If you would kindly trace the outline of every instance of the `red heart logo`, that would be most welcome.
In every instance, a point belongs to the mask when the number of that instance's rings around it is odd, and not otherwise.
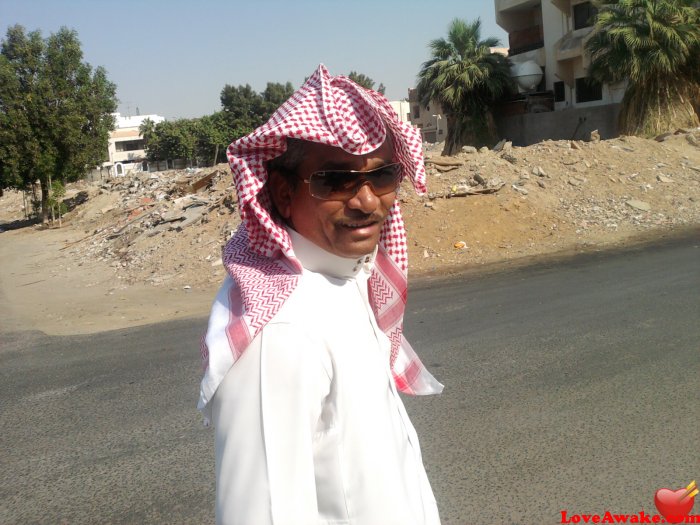
[[[688,492],[686,488],[682,488],[675,491],[665,488],[661,488],[655,493],[654,502],[660,514],[670,523],[679,523],[683,522],[685,517],[690,513],[694,503],[694,498],[686,496]]]

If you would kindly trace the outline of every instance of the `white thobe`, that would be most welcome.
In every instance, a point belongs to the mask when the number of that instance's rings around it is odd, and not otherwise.
[[[368,299],[367,283],[375,255],[354,259],[337,258],[291,230],[293,249],[304,268],[299,284],[271,321],[263,328],[221,382],[211,402],[212,420],[216,430],[216,523],[262,525],[297,525],[322,523],[372,525],[439,524],[438,510],[421,458],[418,439],[394,384],[389,363],[390,341],[378,327]],[[232,284],[230,277],[222,288],[223,295]],[[222,302],[216,301],[212,315]]]

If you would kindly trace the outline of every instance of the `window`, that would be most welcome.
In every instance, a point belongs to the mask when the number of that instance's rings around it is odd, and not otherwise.
[[[576,102],[579,103],[593,101],[602,100],[602,84],[587,77],[576,78],[575,84],[576,94]]]
[[[598,10],[589,2],[573,5],[574,30],[580,29],[594,25]]]
[[[420,117],[420,107],[417,105],[416,104],[413,108],[413,118],[417,118],[416,119]]]
[[[561,102],[565,101],[565,85],[563,81],[558,81],[553,83],[554,95],[554,102]]]
[[[117,152],[131,151],[140,150],[144,149],[144,140],[132,140],[130,141],[123,141],[115,143],[115,148]]]

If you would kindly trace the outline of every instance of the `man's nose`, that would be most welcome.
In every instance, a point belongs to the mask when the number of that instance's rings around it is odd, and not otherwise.
[[[365,182],[359,189],[355,195],[350,199],[347,202],[348,207],[360,210],[366,213],[371,213],[375,211],[379,203],[379,197],[374,192],[371,185],[369,183]]]

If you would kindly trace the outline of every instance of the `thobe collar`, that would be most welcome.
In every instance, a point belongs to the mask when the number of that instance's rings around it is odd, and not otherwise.
[[[319,273],[332,277],[348,279],[358,277],[362,272],[369,274],[373,267],[377,252],[377,246],[372,253],[355,258],[347,258],[338,256],[323,249],[291,228],[287,227],[292,243],[294,254],[305,269],[312,272]]]

